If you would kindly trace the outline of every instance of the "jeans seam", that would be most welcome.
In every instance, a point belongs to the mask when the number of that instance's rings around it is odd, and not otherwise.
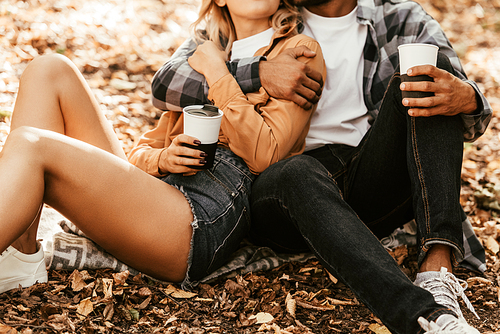
[[[328,175],[332,177],[332,179],[337,180],[335,179],[341,176],[341,175],[346,174],[347,168],[347,163],[345,159],[334,151],[331,146],[327,146],[328,148],[328,150],[332,156],[336,158],[342,164],[342,168],[334,174],[330,173],[330,171],[328,171]],[[346,184],[343,185],[346,186]],[[337,182],[336,183],[338,186]]]
[[[214,252],[212,257],[210,263],[207,268],[207,275],[211,273],[213,271],[211,267],[219,251],[226,243],[228,239],[236,229],[245,215],[247,209],[245,208],[244,207],[241,214],[238,218],[237,222],[233,227],[233,228],[229,234],[227,235]],[[217,219],[221,218],[223,216],[219,216]]]
[[[425,220],[426,232],[430,234],[430,226],[429,207],[426,188],[425,181],[423,175],[421,163],[419,155],[418,147],[415,128],[415,118],[411,116],[411,133],[413,153],[417,170],[418,179],[422,189],[422,194],[423,208]]]
[[[356,169],[356,165],[355,165],[356,161],[364,150],[365,145],[368,141],[367,139],[371,132],[371,127],[362,139],[360,143],[357,147],[353,155],[350,157],[349,162],[349,166],[345,165],[344,166],[344,172],[346,176],[345,175],[344,182],[344,197],[347,199],[350,193],[349,189],[350,183],[349,181],[354,174]],[[350,167],[354,165],[355,167],[354,170]]]

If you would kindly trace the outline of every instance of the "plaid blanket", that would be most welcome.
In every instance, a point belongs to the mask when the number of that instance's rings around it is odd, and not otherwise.
[[[47,269],[58,270],[111,269],[117,272],[128,270],[133,276],[140,272],[118,260],[90,239],[72,223],[54,210],[46,207],[43,211],[40,226],[40,235],[45,252]],[[291,261],[304,262],[314,257],[313,253],[287,254],[277,254],[272,249],[265,247],[260,247],[250,244],[243,244],[241,248],[231,257],[225,265],[205,278],[200,282],[209,282],[221,276],[232,277],[246,273],[272,269]],[[486,268],[483,248],[473,232],[471,223],[467,220],[463,222],[464,230],[464,238],[469,238],[465,244],[475,246],[475,252],[472,252],[470,247],[466,247],[466,256],[462,265],[470,269],[484,272]],[[412,245],[416,244],[416,236],[410,222],[404,229],[398,229],[390,236],[381,240],[382,244],[389,250],[403,244]]]

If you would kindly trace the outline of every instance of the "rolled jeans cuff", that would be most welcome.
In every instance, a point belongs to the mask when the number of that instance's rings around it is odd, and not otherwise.
[[[419,268],[427,254],[427,253],[432,246],[437,244],[450,246],[452,250],[452,254],[451,258],[453,267],[457,267],[459,263],[463,261],[465,252],[463,246],[463,242],[456,239],[456,238],[449,236],[445,236],[441,233],[432,235],[430,235],[425,239],[423,240],[422,245],[419,250],[417,259]]]

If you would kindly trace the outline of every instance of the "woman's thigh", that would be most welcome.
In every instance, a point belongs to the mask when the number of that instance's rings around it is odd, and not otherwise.
[[[190,206],[180,191],[156,178],[151,176],[115,155],[81,141],[51,131],[22,127],[13,131],[8,138],[0,160],[0,181],[4,188],[0,197],[0,228],[11,233],[3,243],[15,240],[16,234],[21,234],[33,217],[22,217],[27,207],[38,208],[43,201],[62,213],[99,245],[125,263],[157,278],[179,281],[183,279],[186,271],[192,231],[190,223],[193,219]]]

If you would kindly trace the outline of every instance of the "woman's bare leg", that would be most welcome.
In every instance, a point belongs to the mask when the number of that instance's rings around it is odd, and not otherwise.
[[[20,86],[14,109],[11,125],[11,131],[22,126],[29,126],[54,131],[86,142],[116,155],[126,160],[125,155],[117,138],[112,128],[99,108],[98,104],[85,80],[74,64],[66,57],[55,54],[36,58],[30,63],[22,75]],[[19,239],[13,242],[12,246],[25,253],[36,253],[36,236],[41,211],[37,216],[32,219],[33,224]]]
[[[2,189],[0,198],[0,251],[4,249],[26,231],[42,200],[66,216],[99,245],[122,261],[141,271],[163,280],[180,281],[185,275],[192,232],[191,222],[193,218],[190,206],[180,191],[140,170],[114,155],[85,143],[54,132],[28,127],[19,127],[11,132],[1,153],[0,164],[0,182]]]
[[[69,59],[61,55],[55,54],[36,58],[28,65],[21,78],[19,92],[17,96],[11,123],[11,131],[21,126],[29,126],[54,131],[86,142],[116,155],[126,160],[124,152],[111,126],[106,119],[83,76]]]

